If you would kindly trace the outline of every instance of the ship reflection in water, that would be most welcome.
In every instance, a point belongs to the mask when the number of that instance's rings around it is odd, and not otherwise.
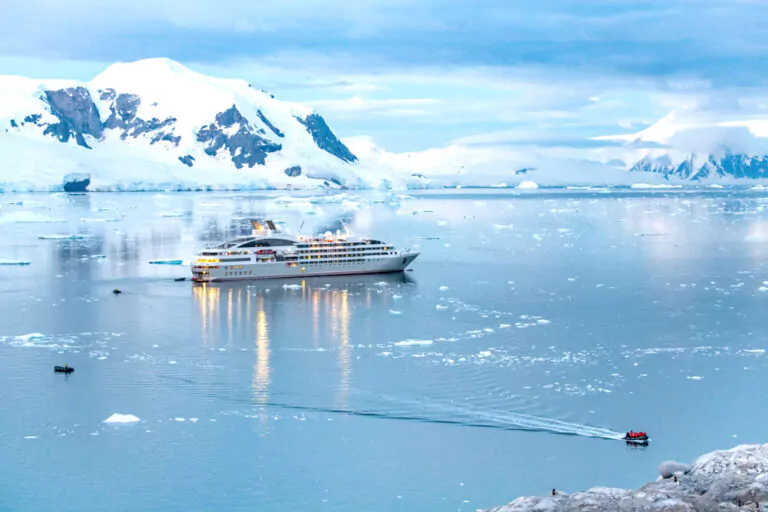
[[[263,405],[281,401],[280,397],[295,393],[305,394],[309,392],[323,395],[323,402],[329,398],[340,407],[348,407],[348,396],[353,379],[353,336],[359,336],[358,343],[368,343],[377,328],[379,314],[386,314],[415,290],[415,282],[404,273],[357,276],[321,277],[303,279],[198,283],[192,288],[199,313],[201,339],[205,349],[212,350],[225,347],[231,351],[254,351],[251,394],[254,403]],[[308,357],[309,353],[324,353],[319,357]],[[334,376],[331,383],[326,381],[330,371]]]

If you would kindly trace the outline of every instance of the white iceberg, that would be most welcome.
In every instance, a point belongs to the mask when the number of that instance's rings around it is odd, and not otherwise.
[[[5,266],[26,266],[31,264],[31,262],[26,260],[10,260],[0,259],[0,265]]]
[[[540,187],[539,186],[536,182],[532,181],[523,181],[515,188],[522,189],[537,189]]]
[[[29,334],[20,335],[15,337],[15,340],[20,341],[26,342],[33,341],[37,341],[45,339],[47,337],[41,333],[31,333]]]
[[[658,184],[636,183],[631,185],[631,189],[669,189],[682,188],[682,185]]]
[[[150,259],[149,264],[166,265],[181,265],[183,264],[183,260],[179,259],[154,259],[156,260],[151,260]]]
[[[432,340],[413,340],[409,339],[410,340],[399,341],[392,344],[395,346],[426,346],[434,344]]]
[[[88,239],[92,237],[91,235],[81,234],[64,235],[58,234],[50,234],[46,235],[42,235],[38,236],[38,239],[47,240],[81,240]]]
[[[126,424],[139,422],[140,418],[132,414],[127,414],[115,413],[103,421],[103,423],[116,424]]]

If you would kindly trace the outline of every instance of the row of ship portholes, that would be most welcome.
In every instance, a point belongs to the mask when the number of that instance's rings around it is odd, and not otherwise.
[[[230,276],[248,276],[253,275],[253,271],[242,271],[238,272],[225,272],[225,276],[229,277]]]

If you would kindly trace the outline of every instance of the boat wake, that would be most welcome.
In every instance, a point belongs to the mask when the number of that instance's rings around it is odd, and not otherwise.
[[[611,440],[621,440],[625,434],[608,429],[519,413],[452,406],[439,406],[433,404],[434,410],[420,409],[418,413],[392,410],[332,408],[271,402],[263,402],[262,406],[299,411],[306,411],[394,420],[400,420],[481,428],[491,428],[505,430],[537,432],[561,435],[587,437]]]
[[[294,411],[333,414],[391,420],[408,421],[479,428],[490,428],[502,430],[537,432],[568,436],[586,437],[610,440],[622,440],[625,433],[604,428],[543,417],[495,409],[482,408],[448,402],[441,402],[424,398],[411,398],[358,392],[369,405],[358,407],[339,407],[285,402],[266,399],[266,397],[250,397],[246,399],[223,395],[206,391],[205,395],[210,398],[261,407]],[[195,384],[191,379],[162,376],[164,378],[179,380],[188,384]]]

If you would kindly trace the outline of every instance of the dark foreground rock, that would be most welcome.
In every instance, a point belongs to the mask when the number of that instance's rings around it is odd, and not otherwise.
[[[718,451],[701,456],[690,465],[669,461],[659,467],[660,474],[659,479],[635,490],[598,487],[586,491],[572,494],[558,493],[554,496],[518,498],[507,505],[491,509],[486,512],[615,512],[645,511],[688,512],[768,511],[768,444],[762,445],[741,445],[730,450]]]

